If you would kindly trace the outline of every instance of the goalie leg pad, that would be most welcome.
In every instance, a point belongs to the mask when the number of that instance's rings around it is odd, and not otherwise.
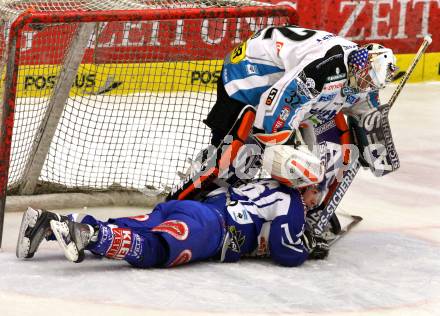
[[[223,179],[229,178],[229,175],[235,174],[234,163],[240,149],[246,141],[250,134],[255,118],[255,108],[249,105],[241,111],[239,116],[229,133],[222,142],[216,149],[212,155],[208,157],[206,161],[202,163],[201,170],[183,180],[182,183],[175,187],[166,199],[171,200],[198,199],[203,193],[211,190],[216,187],[213,181],[220,177]]]

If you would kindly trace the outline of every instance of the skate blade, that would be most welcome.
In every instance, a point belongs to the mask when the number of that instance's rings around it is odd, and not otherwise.
[[[29,258],[33,257],[33,253],[31,254],[29,253],[30,249],[30,239],[27,237],[25,237],[26,229],[34,227],[38,219],[40,213],[36,210],[35,210],[30,207],[26,211],[23,215],[20,227],[18,239],[16,247],[16,254],[17,258]]]
[[[55,235],[56,239],[63,250],[66,258],[70,261],[74,262],[78,262],[79,257],[79,253],[75,243],[71,240],[68,244],[64,237],[69,235],[69,229],[66,223],[53,220],[51,219],[50,224],[53,234]]]

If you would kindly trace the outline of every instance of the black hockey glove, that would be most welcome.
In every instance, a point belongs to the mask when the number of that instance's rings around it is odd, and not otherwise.
[[[319,236],[315,236],[310,228],[306,224],[306,228],[302,237],[301,238],[303,243],[309,254],[308,258],[313,260],[317,260],[324,259],[328,256],[329,252],[329,246],[326,240]]]

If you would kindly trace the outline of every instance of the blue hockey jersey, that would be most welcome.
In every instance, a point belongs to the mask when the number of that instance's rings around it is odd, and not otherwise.
[[[131,217],[113,218],[104,223],[89,215],[80,217],[76,214],[69,215],[71,219],[91,225],[97,229],[96,241],[88,245],[87,249],[99,255],[114,259],[122,259],[137,267],[144,268],[158,266],[169,267],[186,263],[213,258],[226,262],[236,261],[245,256],[269,256],[280,265],[295,266],[302,264],[307,258],[308,254],[301,240],[305,224],[302,198],[297,190],[283,186],[273,180],[252,183],[235,188],[221,188],[212,192],[205,201],[175,200],[158,204],[150,214]]]
[[[279,264],[287,266],[297,266],[303,263],[308,257],[308,253],[303,244],[301,238],[304,231],[305,221],[304,217],[305,209],[300,193],[296,190],[282,185],[272,179],[248,184],[235,188],[221,188],[211,193],[205,203],[215,205],[224,216],[226,224],[226,232],[219,257],[221,261],[230,262],[236,261],[243,256],[257,256],[270,257]]]

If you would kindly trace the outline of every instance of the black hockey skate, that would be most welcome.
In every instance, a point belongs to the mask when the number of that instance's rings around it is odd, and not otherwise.
[[[85,253],[84,252],[85,248],[90,242],[95,232],[94,228],[91,225],[74,222],[69,220],[61,221],[51,220],[50,224],[52,231],[56,238],[59,244],[62,248],[67,259],[73,262],[79,263],[83,261],[85,257]]]
[[[50,225],[50,221],[60,221],[65,220],[68,218],[55,213],[39,209],[35,210],[29,206],[22,218],[16,249],[16,256],[19,258],[32,258],[37,250],[44,237],[48,237],[52,232]]]

